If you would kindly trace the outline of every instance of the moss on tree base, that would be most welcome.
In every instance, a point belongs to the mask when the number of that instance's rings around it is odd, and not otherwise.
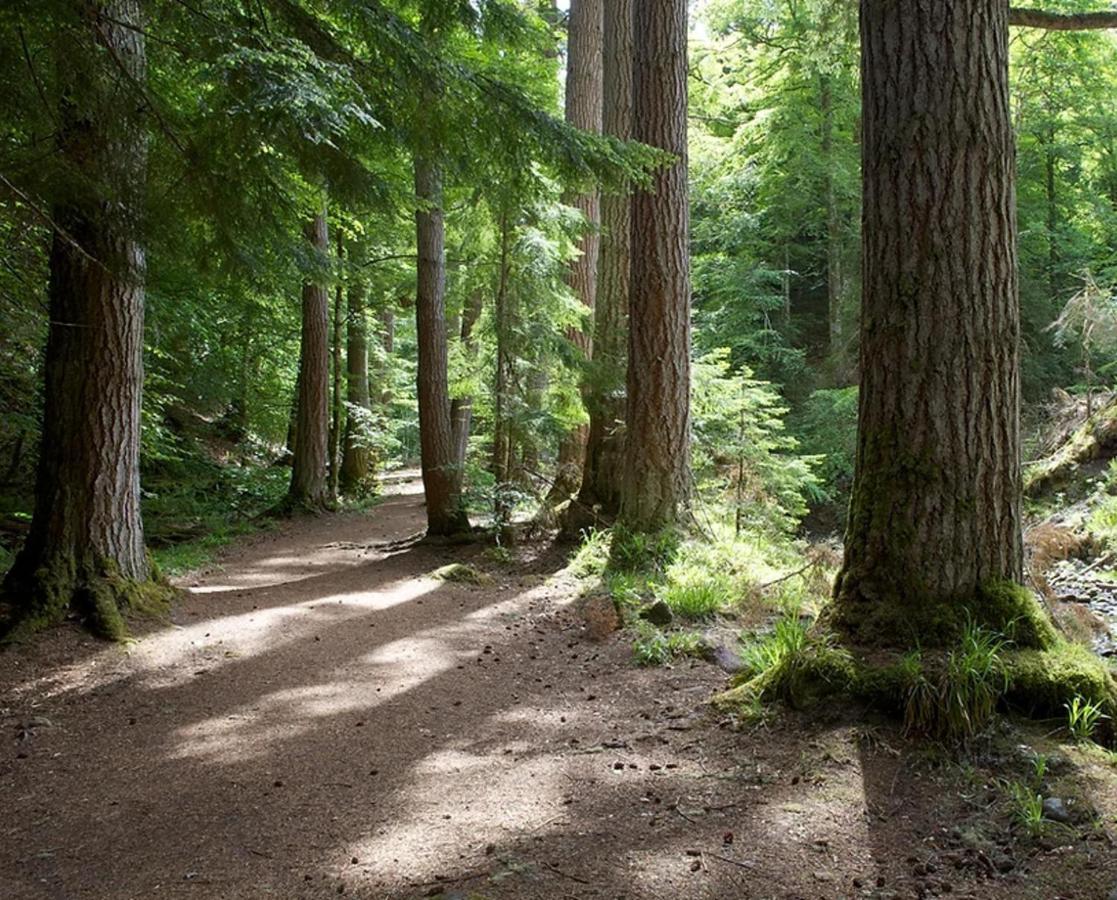
[[[77,614],[86,628],[99,637],[111,640],[127,638],[128,631],[125,619],[126,615],[161,616],[166,614],[176,591],[153,566],[150,580],[140,581],[123,576],[113,560],[96,556],[78,557],[57,555],[48,562],[23,575],[14,569],[3,587],[11,610],[7,621],[0,623],[0,642],[18,642],[39,631],[62,622],[71,611]]]
[[[743,672],[737,685],[713,699],[719,710],[755,712],[757,704],[778,701],[806,710],[823,700],[845,697],[902,718],[907,732],[952,741],[962,741],[981,730],[998,707],[1042,718],[1065,718],[1068,705],[1077,697],[1097,705],[1107,718],[1102,720],[1099,737],[1111,742],[1117,734],[1117,683],[1108,665],[1088,649],[1061,639],[1036,598],[1012,584],[984,589],[978,604],[967,608],[960,624],[935,636],[943,642],[933,649],[912,649],[909,642],[891,648],[840,641],[828,628],[833,619],[825,615],[802,642],[773,659],[763,670]],[[1000,629],[989,627],[988,622],[1004,623]],[[944,639],[951,633],[957,636],[950,643]]]
[[[1059,636],[1046,611],[1032,593],[1022,586],[1004,581],[992,581],[983,585],[969,601],[895,598],[889,601],[839,596],[824,610],[824,624],[852,644],[890,648],[947,647],[958,641],[969,623],[1003,635],[1017,647],[1043,649],[1058,644]]]

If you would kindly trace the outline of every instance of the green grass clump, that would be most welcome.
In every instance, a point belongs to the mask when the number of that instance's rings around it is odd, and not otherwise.
[[[829,635],[811,631],[798,617],[786,616],[777,621],[772,631],[758,641],[746,645],[742,655],[744,670],[738,678],[738,685],[715,698],[715,705],[721,708],[747,707],[757,699],[764,702],[781,701],[799,709],[807,708],[823,697],[848,692],[857,680],[857,668],[853,658],[847,651],[837,646]]]
[[[1117,497],[1107,496],[1092,512],[1087,524],[1089,531],[1103,539],[1107,545],[1112,546],[1117,542]]]
[[[584,579],[604,576],[609,563],[612,541],[612,532],[607,529],[601,530],[595,529],[584,533],[584,538],[568,564],[568,571],[575,577]]]
[[[647,622],[637,621],[636,626],[637,636],[633,645],[634,658],[639,665],[646,666],[664,665],[680,658],[703,658],[708,648],[701,634],[688,631],[678,631],[664,632]]]
[[[624,572],[663,572],[674,558],[680,546],[681,536],[676,530],[666,529],[653,534],[631,531],[619,525],[613,527],[608,568]]]
[[[218,525],[197,539],[156,548],[151,551],[152,558],[162,572],[169,577],[180,576],[188,572],[197,570],[211,563],[221,548],[227,545],[240,536],[276,526],[270,519],[246,521]]]
[[[726,610],[732,600],[733,586],[728,577],[720,573],[690,570],[681,577],[671,578],[657,591],[658,596],[665,601],[674,613],[681,618],[693,620],[707,620]]]
[[[1068,730],[1073,738],[1078,741],[1084,742],[1092,739],[1101,721],[1107,717],[1103,711],[1100,704],[1077,695],[1069,702],[1064,704],[1067,711],[1067,724]]]
[[[1008,799],[1013,821],[1031,837],[1038,837],[1044,832],[1046,825],[1043,812],[1043,796],[1030,786],[1018,781],[1000,783]]]

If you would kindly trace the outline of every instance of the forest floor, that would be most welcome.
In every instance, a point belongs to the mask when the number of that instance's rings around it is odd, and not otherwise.
[[[1117,856],[1110,835],[1117,807],[1112,769],[1102,753],[1053,744],[1042,728],[1009,726],[963,762],[901,738],[893,724],[835,709],[811,716],[779,711],[767,723],[737,730],[706,703],[727,682],[724,671],[700,660],[661,668],[637,668],[624,633],[594,639],[578,609],[578,590],[561,549],[531,545],[502,560],[480,548],[414,542],[423,522],[421,489],[413,474],[403,473],[373,512],[297,520],[228,548],[218,565],[184,580],[185,595],[168,623],[148,625],[128,646],[104,645],[66,627],[0,656],[0,898],[295,898],[345,895],[366,898],[834,898],[842,897],[1107,898],[1117,883]],[[1020,744],[1048,753],[1047,781],[1066,799],[1074,821],[1029,839],[1012,823],[1006,781],[1027,781],[1032,751]],[[451,562],[467,562],[485,575],[475,584],[442,580],[433,574]]]

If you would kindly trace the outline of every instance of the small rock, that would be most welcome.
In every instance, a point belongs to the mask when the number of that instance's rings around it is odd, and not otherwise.
[[[1070,822],[1071,816],[1064,803],[1060,798],[1049,797],[1044,799],[1042,807],[1044,817],[1052,821],[1065,824]]]
[[[669,625],[673,619],[673,614],[668,604],[660,598],[641,609],[638,617],[655,625],[662,626]]]

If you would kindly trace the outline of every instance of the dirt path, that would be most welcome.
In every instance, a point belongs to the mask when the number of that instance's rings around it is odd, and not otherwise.
[[[0,654],[0,898],[41,898],[469,897],[478,898],[791,898],[955,896],[981,897],[1094,897],[1099,884],[1117,882],[1114,856],[1107,841],[1084,841],[1070,849],[987,865],[959,847],[955,832],[970,813],[954,782],[921,769],[892,745],[894,735],[837,721],[805,721],[791,716],[751,733],[735,733],[709,714],[705,701],[725,675],[704,662],[677,669],[636,669],[626,639],[589,640],[557,550],[526,552],[511,564],[490,562],[480,548],[431,547],[404,542],[424,520],[417,482],[399,479],[373,513],[300,521],[235,548],[212,573],[191,580],[172,626],[151,630],[127,648],[103,645],[63,628],[38,643]],[[482,586],[447,583],[428,576],[449,561],[470,561],[493,579]],[[1068,873],[1090,870],[1088,885]]]

